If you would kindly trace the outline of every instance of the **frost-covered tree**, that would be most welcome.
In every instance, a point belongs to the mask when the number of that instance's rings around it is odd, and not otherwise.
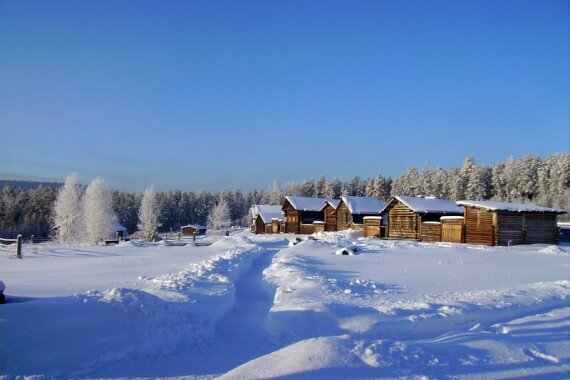
[[[283,203],[283,200],[284,196],[282,190],[278,181],[274,180],[272,184],[271,194],[269,203],[273,205],[279,205]]]
[[[82,238],[83,227],[82,222],[82,213],[81,200],[82,190],[77,180],[77,174],[71,173],[65,180],[64,186],[59,189],[53,207],[53,221],[56,240],[61,243],[70,244],[80,242]]]
[[[211,211],[208,217],[207,228],[214,230],[219,230],[229,228],[231,225],[231,219],[230,212],[227,201],[223,195],[223,193],[221,193],[217,204]]]
[[[160,214],[161,214],[156,192],[152,186],[145,190],[141,202],[141,206],[139,210],[139,220],[138,227],[141,232],[144,239],[150,242],[155,240],[160,225],[159,220]]]
[[[83,199],[83,214],[84,236],[85,241],[92,244],[96,244],[112,237],[113,233],[113,225],[117,222],[117,218],[113,210],[113,205],[111,192],[106,185],[103,179],[97,178],[91,182],[85,191]]]

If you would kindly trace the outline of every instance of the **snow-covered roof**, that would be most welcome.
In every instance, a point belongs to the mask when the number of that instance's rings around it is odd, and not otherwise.
[[[382,220],[382,217],[380,216],[366,216],[362,218],[365,220]]]
[[[180,228],[190,227],[194,228],[198,230],[204,229],[208,229],[206,227],[199,224],[192,224],[184,226],[183,226]]]
[[[282,210],[280,205],[254,205],[252,211],[254,214],[254,219],[259,215],[265,224],[271,223],[273,219],[279,220],[283,220],[284,216],[284,212]]]
[[[464,200],[456,202],[459,206],[469,206],[482,208],[493,211],[500,211],[523,212],[544,212],[562,214],[566,213],[566,211],[558,209],[550,208],[539,206],[532,204],[522,204],[505,202],[487,201],[482,201]]]
[[[307,211],[320,211],[327,205],[327,200],[322,198],[305,197],[295,196],[286,196],[286,198],[296,210]]]
[[[395,199],[403,203],[413,211],[416,213],[422,213],[451,214],[462,215],[464,211],[461,207],[458,206],[452,201],[430,197],[426,198],[421,197],[399,196],[395,196]],[[387,206],[382,211],[383,213]]]
[[[112,225],[112,231],[127,231],[127,228],[122,225],[118,222],[113,222]]]
[[[326,202],[332,206],[336,209],[338,206],[340,202],[340,200],[338,199],[331,199],[327,198],[326,201]]]
[[[342,195],[342,200],[347,206],[351,214],[379,214],[383,210],[386,205],[381,202],[378,198],[374,197],[343,196]]]
[[[462,220],[465,218],[462,216],[444,216],[440,217],[440,220]]]

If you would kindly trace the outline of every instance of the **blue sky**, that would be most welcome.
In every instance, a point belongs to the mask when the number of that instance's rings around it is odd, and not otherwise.
[[[265,187],[275,178],[282,183],[325,175],[345,179],[352,176],[399,175],[410,166],[423,167],[426,162],[445,167],[460,165],[466,155],[473,155],[479,163],[491,164],[512,156],[570,151],[570,3],[563,1],[94,1],[0,1],[0,178],[62,179],[73,170],[86,182],[100,175],[117,189],[140,190],[146,187],[215,190],[237,187],[244,190]]]

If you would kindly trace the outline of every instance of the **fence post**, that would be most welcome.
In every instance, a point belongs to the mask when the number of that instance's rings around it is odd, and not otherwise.
[[[18,259],[22,259],[22,235],[20,234],[18,235],[17,236],[17,257]]]
[[[31,235],[30,239],[30,243],[33,244],[34,244],[34,235]]]

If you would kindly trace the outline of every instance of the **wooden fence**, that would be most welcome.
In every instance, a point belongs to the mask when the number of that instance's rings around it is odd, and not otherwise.
[[[22,259],[22,235],[18,235],[16,239],[6,239],[0,238],[0,250],[10,252],[15,252],[18,259]]]

